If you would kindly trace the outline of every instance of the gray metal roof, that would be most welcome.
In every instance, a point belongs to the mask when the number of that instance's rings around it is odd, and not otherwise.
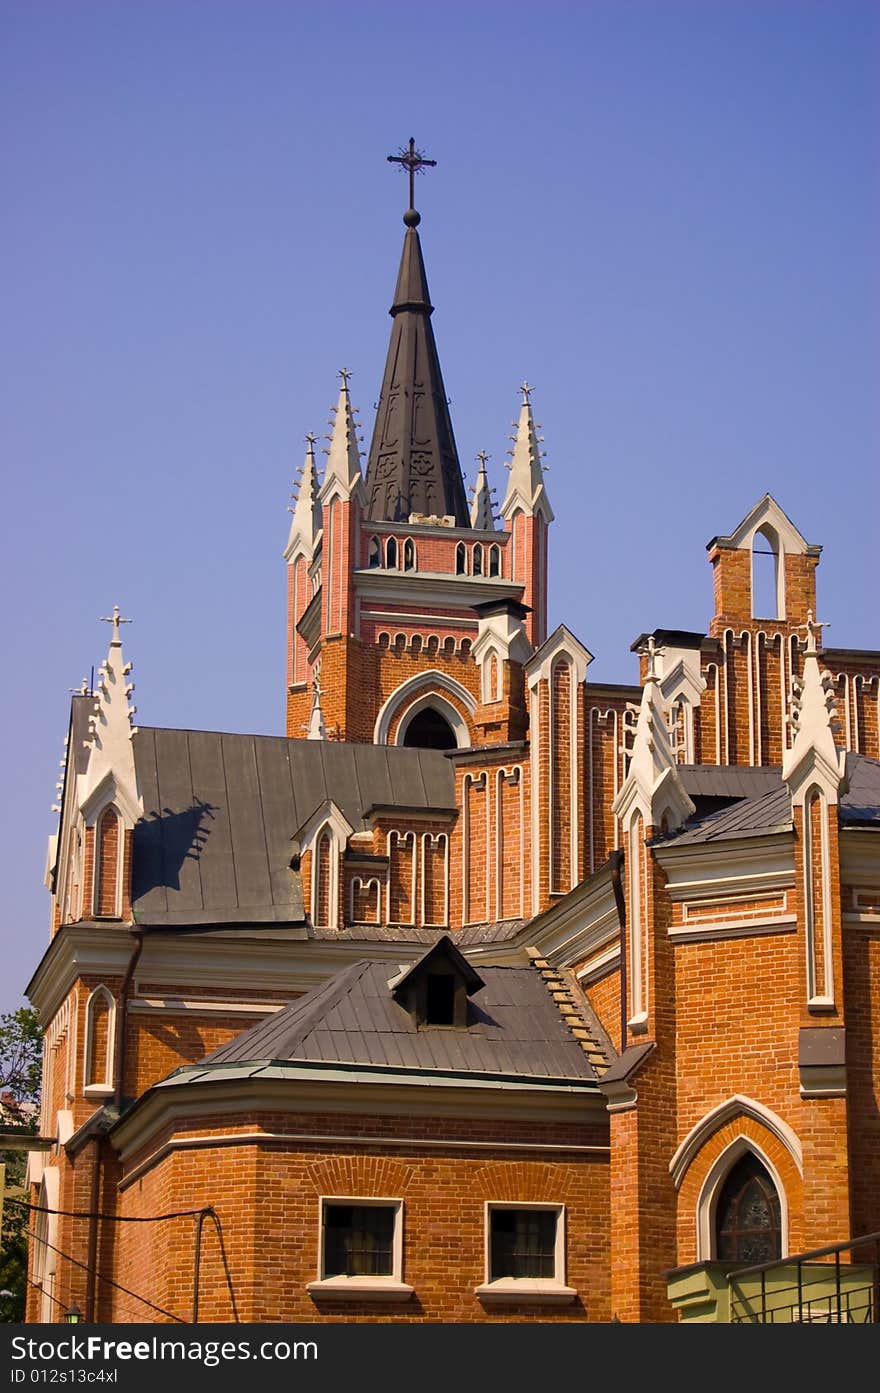
[[[781,766],[726,766],[682,764],[677,769],[686,792],[693,798],[703,797],[737,799],[760,797],[769,792],[782,786]]]
[[[304,914],[300,876],[290,868],[294,836],[320,807],[332,799],[356,831],[364,826],[364,815],[371,806],[387,805],[429,810],[454,808],[454,773],[441,751],[195,731],[140,728],[133,738],[138,783],[144,802],[144,815],[135,827],[133,858],[133,909],[136,922],[160,925],[248,924],[301,922]]]
[[[589,1082],[597,1077],[582,1048],[569,1031],[540,974],[533,968],[480,967],[480,976],[486,984],[468,1000],[468,1026],[461,1028],[421,1025],[394,998],[389,983],[398,976],[391,965],[361,959],[271,1017],[256,1024],[199,1063],[174,1072],[194,1081],[206,1080],[216,1070],[247,1066],[250,1073],[283,1063],[334,1064]]]
[[[691,823],[681,831],[670,836],[656,837],[653,844],[659,846],[701,843],[766,835],[790,829],[792,825],[790,797],[786,786],[781,782],[777,788],[757,798],[741,799],[730,806]]]
[[[840,800],[839,815],[841,824],[846,826],[871,825],[880,825],[880,762],[862,755],[849,753],[846,760],[847,791]]]
[[[777,768],[724,768],[713,766],[680,766],[685,789],[692,797],[699,794],[726,796],[721,790],[752,786],[756,791],[755,796],[742,797],[730,806],[695,820],[674,835],[654,839],[656,845],[681,845],[771,834],[789,829],[792,824],[790,796]],[[840,797],[839,820],[842,826],[880,826],[880,762],[859,754],[849,753],[846,758],[847,791]],[[766,791],[760,792],[763,783]]]

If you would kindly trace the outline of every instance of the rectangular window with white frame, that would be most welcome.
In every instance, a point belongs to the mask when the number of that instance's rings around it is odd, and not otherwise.
[[[578,1291],[566,1285],[565,1207],[557,1204],[494,1202],[486,1203],[485,1226],[485,1281],[475,1292],[483,1302],[530,1302],[540,1304],[561,1304],[574,1301]]]
[[[399,1199],[347,1197],[322,1197],[320,1204],[320,1219],[318,1279],[306,1286],[312,1296],[346,1300],[407,1300],[413,1293],[413,1288],[403,1281],[403,1202]]]

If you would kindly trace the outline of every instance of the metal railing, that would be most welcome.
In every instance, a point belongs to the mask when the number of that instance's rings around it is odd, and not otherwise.
[[[766,1263],[732,1270],[726,1274],[730,1289],[730,1323],[880,1323],[880,1233],[872,1233],[849,1241]],[[841,1260],[841,1254],[850,1254],[846,1261]]]

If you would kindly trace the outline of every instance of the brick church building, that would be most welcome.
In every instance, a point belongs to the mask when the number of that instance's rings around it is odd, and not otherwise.
[[[754,1316],[747,1269],[769,1264],[761,1288],[810,1279],[815,1297],[779,1302],[780,1319],[877,1318],[870,1254],[803,1256],[880,1231],[880,653],[824,647],[815,591],[820,552],[768,494],[708,547],[715,601],[705,634],[669,627],[638,635],[639,684],[593,684],[588,647],[563,624],[547,633],[548,545],[553,521],[528,385],[523,387],[506,491],[496,517],[484,462],[467,499],[438,356],[416,210],[408,208],[387,359],[369,455],[360,452],[346,373],[342,373],[324,470],[309,439],[285,553],[288,598],[286,734],[267,736],[134,726],[118,610],[96,687],[73,696],[58,821],[47,859],[52,935],[27,989],[46,1029],[41,1144],[28,1160],[36,1233],[30,1256],[29,1321],[57,1321],[76,1305],[86,1321],[666,1321]],[[753,578],[756,552],[771,552],[775,590],[761,605]]]

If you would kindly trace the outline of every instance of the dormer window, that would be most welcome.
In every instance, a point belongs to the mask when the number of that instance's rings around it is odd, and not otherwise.
[[[425,980],[425,1024],[449,1026],[456,1024],[456,1006],[457,986],[456,979],[452,974],[428,973]],[[463,1004],[466,1017],[466,996]]]
[[[422,958],[393,982],[393,994],[398,1003],[413,1016],[420,1028],[442,1027],[465,1029],[468,1024],[468,999],[482,988],[484,982],[448,937],[444,935]]]

